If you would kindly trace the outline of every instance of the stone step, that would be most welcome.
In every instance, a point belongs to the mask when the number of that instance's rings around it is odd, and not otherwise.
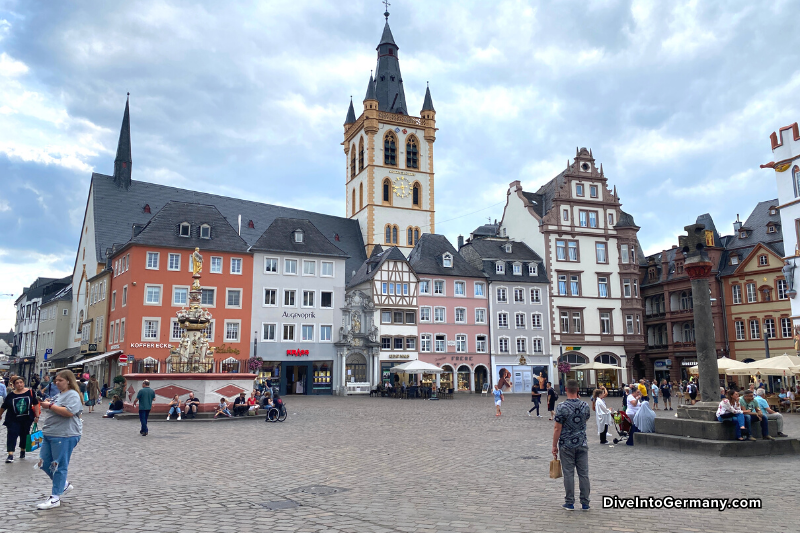
[[[655,432],[659,434],[673,435],[698,439],[721,440],[735,440],[735,430],[734,423],[684,418],[675,418],[665,417],[655,419]],[[769,420],[769,432],[774,438],[777,433],[777,420]],[[761,438],[760,424],[756,422],[751,428],[755,438]]]
[[[653,433],[635,433],[634,438],[635,446],[646,446],[672,450],[681,452],[728,457],[751,457],[781,455],[800,455],[800,440],[789,438],[777,438],[773,441],[766,441],[762,440],[741,442],[737,440],[708,440]]]
[[[686,407],[678,407],[677,412],[679,418],[712,421],[717,421],[716,417],[717,405],[712,408]]]
[[[214,422],[244,420],[257,420],[264,421],[267,412],[265,411],[257,416],[221,417],[214,419],[212,413],[198,413],[194,419],[188,418],[182,418],[180,422],[173,416],[168,422],[165,415],[161,413],[149,416],[148,424],[156,422],[181,423]],[[139,414],[130,413],[116,414],[114,418],[120,420],[134,420],[139,421]]]

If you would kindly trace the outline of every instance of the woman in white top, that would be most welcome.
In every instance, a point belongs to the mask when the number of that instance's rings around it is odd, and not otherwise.
[[[607,444],[607,434],[608,428],[612,423],[612,415],[610,410],[606,405],[604,399],[608,394],[607,388],[603,387],[596,389],[593,394],[593,401],[596,413],[597,429],[600,439],[600,444]]]
[[[716,413],[717,419],[721,422],[730,420],[734,422],[736,438],[740,441],[746,440],[742,435],[742,430],[746,430],[745,420],[744,415],[739,402],[739,393],[733,389],[729,389],[726,394],[726,397],[721,400]]]

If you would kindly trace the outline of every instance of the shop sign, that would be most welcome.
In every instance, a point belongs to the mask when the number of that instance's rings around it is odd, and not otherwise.
[[[580,346],[568,346],[563,348],[566,351],[579,351],[583,348]]]
[[[687,367],[695,366],[698,364],[696,360],[685,360],[682,362],[682,366],[689,366]]]
[[[447,346],[456,346],[456,342],[454,341],[448,341],[447,344]]]
[[[473,356],[451,356],[450,359],[451,362],[461,361],[465,362],[469,362],[473,361]]]
[[[284,311],[282,315],[283,318],[302,319],[315,319],[316,317],[314,312],[299,313],[295,312],[288,312]]]
[[[132,348],[159,348],[170,349],[171,345],[167,343],[131,343],[130,346]]]
[[[286,353],[287,356],[295,356],[293,357],[308,356],[309,354],[309,350],[287,350]]]
[[[671,368],[673,362],[669,359],[662,359],[660,360],[655,360],[654,363],[655,368]]]
[[[408,354],[389,354],[388,357],[390,359],[406,359],[410,357]]]
[[[108,347],[109,350],[115,350],[120,348],[120,344],[115,344]]]
[[[97,344],[89,344],[88,347],[88,351],[92,352],[97,351]]]

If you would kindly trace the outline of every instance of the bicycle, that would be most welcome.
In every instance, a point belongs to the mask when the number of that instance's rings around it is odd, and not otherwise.
[[[265,418],[265,422],[274,422],[278,421],[281,422],[285,421],[288,415],[285,404],[281,399],[277,399],[274,406],[269,408]]]

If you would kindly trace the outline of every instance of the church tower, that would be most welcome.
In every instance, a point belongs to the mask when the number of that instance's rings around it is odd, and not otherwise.
[[[419,117],[415,117],[408,112],[399,63],[399,50],[388,24],[389,13],[385,12],[386,22],[377,51],[377,65],[374,76],[370,75],[361,115],[356,118],[352,97],[344,126],[344,150],[346,157],[346,216],[359,221],[368,256],[375,245],[398,246],[407,256],[423,233],[434,233],[434,182],[433,147],[435,140],[435,111],[428,87]]]

